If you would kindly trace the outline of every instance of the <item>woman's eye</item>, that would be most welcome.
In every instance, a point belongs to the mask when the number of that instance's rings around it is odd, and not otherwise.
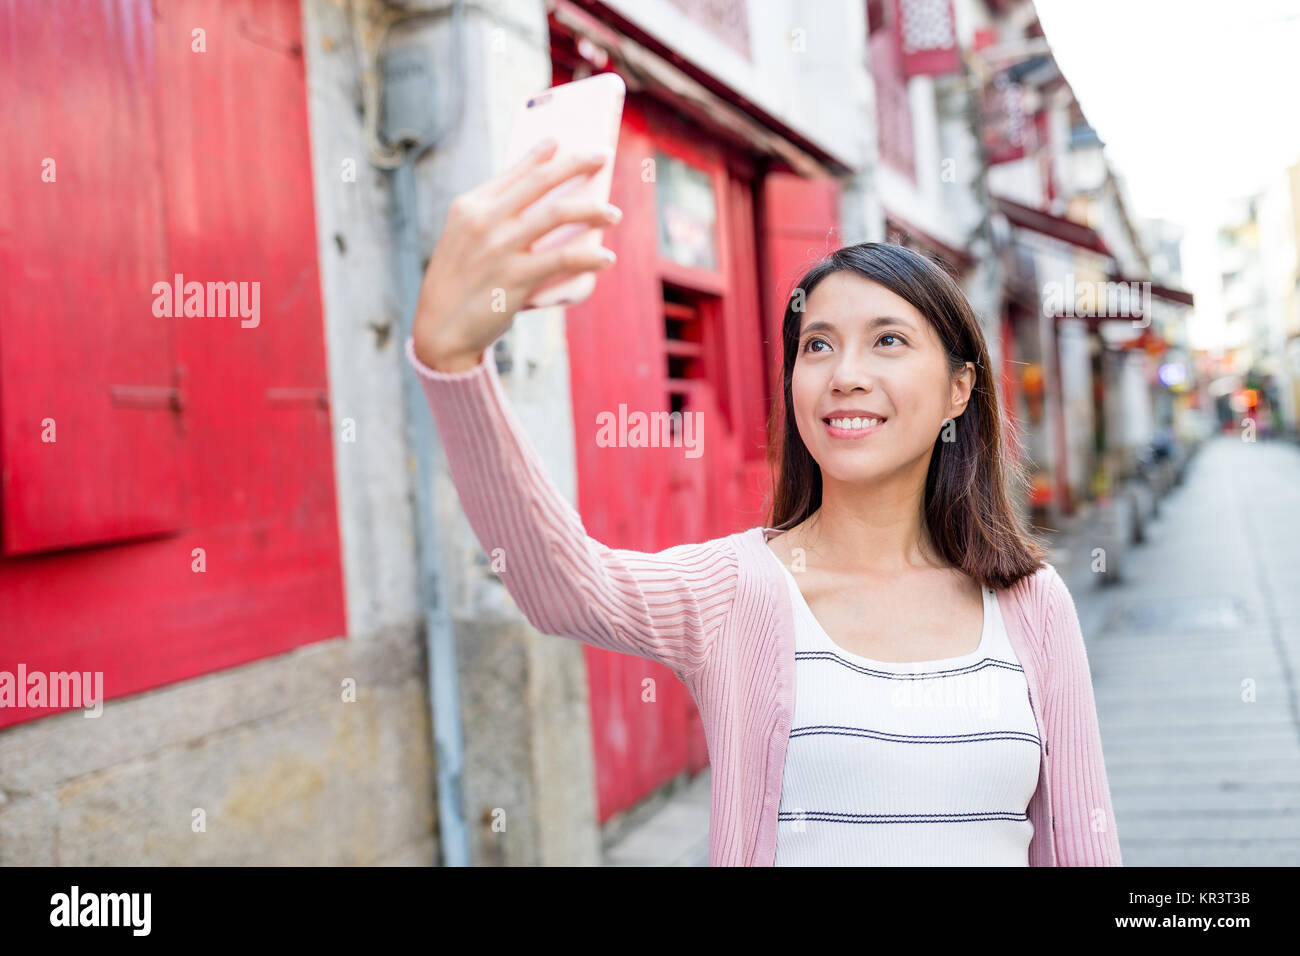
[[[886,333],[882,335],[878,341],[883,341],[888,338],[896,339],[899,343],[903,343],[903,339],[899,336],[893,333]]]
[[[805,352],[812,351],[812,346],[815,344],[827,345],[824,340],[817,338],[813,338],[806,343],[804,349]]]

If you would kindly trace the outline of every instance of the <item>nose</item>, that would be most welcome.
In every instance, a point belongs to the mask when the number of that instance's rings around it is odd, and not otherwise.
[[[830,381],[830,387],[833,393],[849,393],[860,389],[869,393],[872,387],[869,363],[865,357],[860,355],[856,349],[849,349],[841,353],[841,358],[835,364]]]

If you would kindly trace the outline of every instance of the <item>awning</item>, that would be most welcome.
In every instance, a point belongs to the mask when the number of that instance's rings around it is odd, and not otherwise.
[[[1150,286],[1150,290],[1152,295],[1180,305],[1194,306],[1194,299],[1192,294],[1183,290],[1163,286],[1152,282]],[[1115,279],[1114,281],[1126,283],[1140,282],[1145,280]]]
[[[612,8],[602,8],[600,19],[571,0],[544,0],[553,29],[604,50],[631,93],[642,92],[662,102],[672,110],[720,136],[728,138],[744,150],[783,164],[791,171],[806,178],[831,178],[856,171],[848,158],[838,156],[793,129],[712,74],[705,65],[695,65],[660,40],[646,33]]]
[[[1140,340],[1145,343],[1148,339],[1148,332],[1154,334],[1149,319],[1139,312],[1123,316],[1116,316],[1093,313],[1068,313],[1056,312],[1051,315],[1054,322],[1059,324],[1064,321],[1076,321],[1082,323],[1089,332],[1100,333],[1101,324],[1116,325],[1126,322],[1130,327],[1142,329],[1137,335],[1126,341],[1110,343],[1120,347],[1131,347]],[[1140,326],[1144,321],[1146,325]]]
[[[913,248],[941,259],[948,267],[950,273],[957,274],[969,270],[975,263],[974,256],[968,251],[948,244],[902,219],[886,209],[886,233],[887,241]]]
[[[990,196],[996,210],[1005,215],[1012,225],[1033,231],[1102,255],[1114,257],[1098,232],[1089,226],[1001,197]]]

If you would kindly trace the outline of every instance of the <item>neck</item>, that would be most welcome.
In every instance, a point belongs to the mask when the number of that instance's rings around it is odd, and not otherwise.
[[[825,562],[840,568],[861,570],[888,575],[922,567],[938,567],[947,565],[938,555],[927,532],[923,512],[925,479],[929,461],[927,456],[913,466],[869,483],[841,482],[823,474],[821,507],[806,521],[806,546]]]

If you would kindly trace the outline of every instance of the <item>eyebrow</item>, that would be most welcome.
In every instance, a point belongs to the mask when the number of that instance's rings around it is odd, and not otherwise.
[[[899,325],[915,332],[914,326],[907,320],[891,316],[880,316],[871,320],[867,325],[867,330],[871,331],[885,325]],[[801,336],[809,333],[821,331],[835,332],[837,328],[831,323],[824,320],[817,320],[807,324],[802,331]]]

